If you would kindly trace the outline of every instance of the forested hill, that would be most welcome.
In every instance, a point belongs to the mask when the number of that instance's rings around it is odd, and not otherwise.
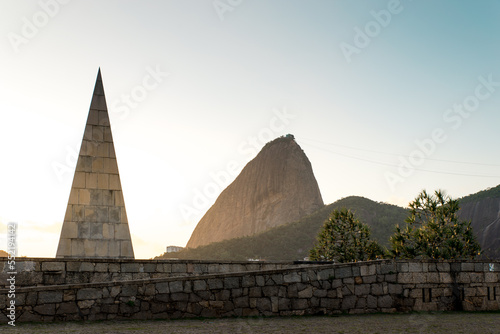
[[[373,201],[362,197],[353,196],[347,197],[325,206],[313,213],[297,221],[273,228],[261,233],[250,236],[226,240],[195,248],[190,248],[174,253],[166,253],[156,258],[166,258],[190,259],[207,260],[230,260],[235,261],[251,259],[259,259],[279,261],[303,260],[313,246],[319,231],[334,209],[347,208],[353,210],[360,221],[371,226],[372,238],[384,245],[388,245],[388,237],[393,234],[396,223],[402,225],[408,214],[407,210],[397,206]]]

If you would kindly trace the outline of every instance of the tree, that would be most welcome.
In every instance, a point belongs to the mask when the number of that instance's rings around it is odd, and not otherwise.
[[[429,195],[424,189],[414,201],[409,204],[410,214],[406,221],[407,225],[403,230],[397,224],[395,234],[390,238],[392,257],[412,259],[417,258],[445,259],[473,258],[480,254],[481,248],[474,236],[470,221],[459,221],[457,214],[459,207],[459,202],[447,196],[441,191],[436,191],[433,195]]]
[[[374,241],[370,241],[370,231],[369,226],[360,222],[350,210],[344,209],[339,210],[335,210],[331,213],[330,217],[325,223],[317,238],[317,242],[314,248],[310,250],[310,259],[324,261],[351,262],[372,260],[382,256],[383,252],[382,248]]]

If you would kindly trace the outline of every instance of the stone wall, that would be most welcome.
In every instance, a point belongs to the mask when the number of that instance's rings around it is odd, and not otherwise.
[[[16,258],[16,287],[90,283],[157,278],[164,278],[178,276],[199,275],[280,269],[300,266],[291,262],[222,262],[187,260],[152,260],[78,259],[30,258]],[[0,258],[0,282],[6,282],[9,271],[6,258]]]
[[[500,287],[499,283],[500,263],[476,262],[391,261],[384,260],[349,264],[310,265],[305,267],[221,274],[191,276],[53,286],[19,288],[16,292],[16,321],[51,321],[117,319],[167,319],[197,317],[260,316],[353,313],[462,310],[472,311],[500,309]],[[7,308],[7,290],[0,290],[0,309],[6,322]]]

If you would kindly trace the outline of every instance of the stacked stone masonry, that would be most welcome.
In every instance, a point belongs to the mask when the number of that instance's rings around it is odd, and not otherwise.
[[[217,262],[193,260],[180,261],[172,260],[137,260],[119,259],[115,260],[107,259],[64,259],[42,258],[17,258],[16,263],[16,287],[22,287],[73,284],[109,282],[155,278],[161,278],[241,272],[280,269],[302,266],[291,262]],[[5,282],[9,275],[8,261],[5,259],[0,261],[0,282]]]
[[[56,256],[60,258],[134,258],[133,250],[114,146],[101,75],[99,71],[95,86],[78,159]]]
[[[341,265],[329,264],[247,272],[163,278],[153,278],[125,281],[19,288],[16,295],[18,321],[51,321],[117,319],[168,319],[198,317],[234,317],[319,314],[463,310],[472,311],[500,309],[499,262],[442,262],[420,261],[391,261],[386,260]],[[1,292],[0,307],[6,317],[6,289]]]

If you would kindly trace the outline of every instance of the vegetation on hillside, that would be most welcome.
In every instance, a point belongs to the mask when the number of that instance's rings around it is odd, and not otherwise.
[[[310,259],[318,261],[333,261],[342,263],[372,260],[383,257],[384,252],[378,243],[370,239],[370,229],[368,225],[362,223],[355,217],[353,212],[345,208],[340,210],[335,210],[331,213],[330,217],[325,223],[318,237],[317,242],[314,247],[310,252]]]
[[[462,221],[458,219],[457,213],[460,208],[458,200],[454,200],[440,191],[436,191],[433,196],[423,190],[414,201],[409,204],[410,214],[406,221],[407,224],[405,228],[396,227],[396,233],[390,238],[391,244],[391,252],[394,257],[408,259],[419,258],[442,259],[452,259],[473,258],[479,255],[481,248],[474,236],[470,221]]]
[[[407,210],[397,206],[383,203],[378,203],[362,197],[353,196],[342,199],[324,207],[298,221],[279,226],[258,234],[251,236],[227,240],[195,248],[187,249],[174,253],[165,253],[157,257],[158,259],[176,258],[181,259],[216,260],[237,261],[251,259],[261,259],[279,261],[285,261],[302,260],[309,255],[309,251],[313,246],[319,232],[332,211],[336,209],[347,208],[351,209],[361,221],[370,226],[372,239],[385,246],[389,245],[388,237],[393,234],[395,225],[404,221],[408,214]]]
[[[487,198],[500,198],[500,185],[498,185],[498,186],[481,191],[478,192],[464,197],[459,200],[460,204],[462,205],[466,203],[478,201]]]

